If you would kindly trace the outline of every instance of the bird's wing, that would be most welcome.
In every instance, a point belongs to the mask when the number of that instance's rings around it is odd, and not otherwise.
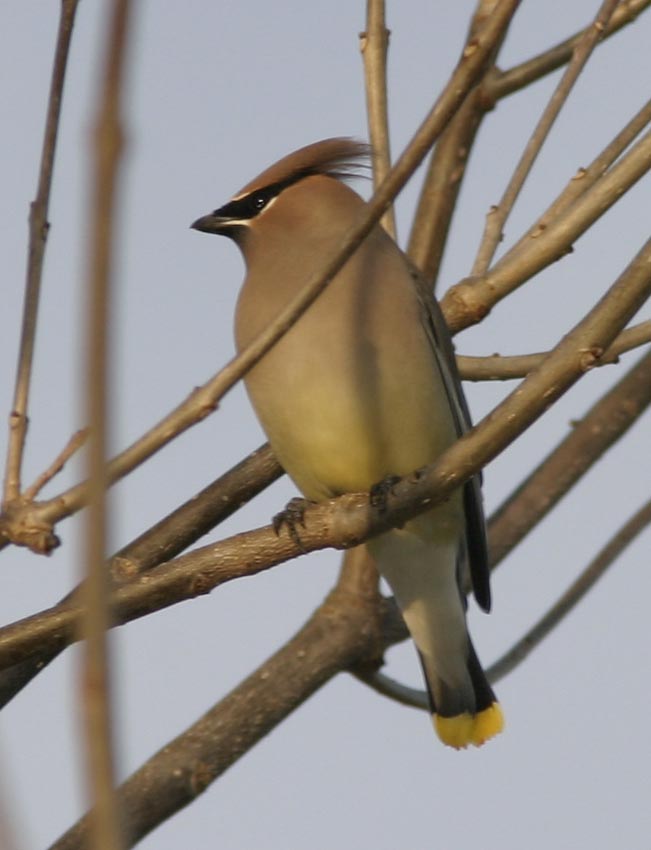
[[[460,437],[472,427],[470,414],[461,383],[450,333],[438,303],[418,270],[409,262],[410,269],[422,307],[423,324],[430,340],[437,364],[453,415],[457,433]],[[481,490],[482,474],[477,474],[467,481],[463,490],[463,497],[466,525],[465,546],[467,563],[474,595],[480,607],[489,612],[491,604],[489,558]]]

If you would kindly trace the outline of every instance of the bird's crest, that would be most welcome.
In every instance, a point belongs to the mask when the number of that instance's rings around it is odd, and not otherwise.
[[[278,161],[264,171],[237,193],[235,199],[240,198],[256,190],[273,185],[290,185],[306,177],[316,175],[325,175],[342,180],[365,176],[362,170],[370,167],[370,145],[350,138],[330,138],[306,146],[297,150]]]

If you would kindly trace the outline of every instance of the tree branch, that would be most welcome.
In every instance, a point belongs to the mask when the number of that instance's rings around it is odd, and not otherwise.
[[[608,22],[620,0],[604,0],[591,26],[587,28],[575,48],[570,62],[542,114],[529,140],[498,205],[491,208],[487,216],[485,229],[473,267],[471,274],[477,276],[484,274],[488,269],[503,235],[503,227],[515,203],[537,157],[556,119],[567,99],[576,81],[603,34]]]
[[[85,529],[84,562],[86,571],[81,618],[83,641],[81,690],[85,737],[86,776],[92,807],[89,822],[89,845],[105,850],[119,850],[123,845],[116,794],[107,632],[110,626],[108,599],[108,577],[105,568],[108,512],[106,495],[107,487],[106,463],[108,436],[109,336],[108,320],[110,311],[114,214],[117,201],[117,183],[123,144],[121,102],[130,9],[130,0],[114,0],[107,39],[102,82],[93,139],[92,157],[93,162],[90,241],[87,258],[89,287],[86,348],[87,352],[86,391],[88,420],[90,424],[87,463],[89,487],[89,504]]]
[[[495,100],[500,99],[522,89],[561,67],[569,61],[576,47],[589,29],[587,28],[570,37],[557,45],[530,59],[494,76],[489,80],[487,95]],[[635,20],[637,16],[651,5],[651,0],[621,0],[606,28],[603,38],[607,38]]]
[[[50,89],[36,198],[30,207],[28,258],[20,346],[12,410],[9,423],[10,427],[3,500],[6,505],[20,498],[22,465],[28,421],[27,414],[45,247],[49,228],[48,213],[62,98],[70,44],[78,0],[62,0],[59,24]]]
[[[423,182],[413,223],[407,252],[428,282],[435,288],[451,222],[471,151],[483,118],[496,102],[485,95],[488,80],[496,73],[494,63],[506,34],[506,28],[500,40],[495,43],[488,67],[483,77],[469,94],[465,101],[438,141],[431,156],[426,176]],[[495,0],[479,0],[470,27],[466,45],[471,44],[495,6]]]
[[[501,258],[486,275],[476,278],[466,278],[448,290],[442,302],[446,320],[453,334],[485,317],[492,307],[538,272],[571,250],[573,242],[621,198],[623,194],[651,169],[651,133],[646,133],[629,152],[560,215],[545,228],[522,239]]]
[[[385,24],[385,7],[384,0],[367,0],[367,10],[366,31],[360,34],[360,50],[363,56],[369,136],[373,153],[373,184],[376,191],[389,173],[391,166],[390,143],[388,120],[387,91],[387,56],[390,33]],[[381,225],[396,240],[396,226],[394,209],[391,205],[381,218]]]
[[[507,675],[524,660],[579,602],[627,547],[651,522],[651,501],[647,501],[608,542],[558,600],[545,614],[524,636],[490,667],[487,673],[491,682],[495,682]]]
[[[109,561],[106,568],[115,583],[123,583],[173,558],[237,510],[279,477],[283,472],[270,447],[265,444],[219,478],[119,551]],[[68,641],[59,641],[55,635],[40,644],[32,655],[20,663],[0,671],[0,709],[4,706],[68,645]],[[78,587],[49,611],[49,616],[56,618],[72,605],[78,603]]]
[[[341,581],[298,634],[196,722],[152,757],[122,785],[119,792],[130,847],[162,822],[191,802],[247,751],[333,676],[364,659],[375,657],[381,652],[381,610],[374,587],[367,595],[357,579]],[[51,850],[71,850],[88,846],[88,820],[85,816],[52,846]]]
[[[528,242],[529,238],[537,238],[555,220],[602,178],[626,149],[651,121],[651,101],[647,101],[644,105],[590,164],[587,168],[580,168],[560,194],[548,208],[517,242],[511,250],[518,248]]]
[[[240,757],[334,675],[343,670],[374,664],[388,644],[382,625],[382,601],[378,600],[374,584],[368,589],[355,578],[341,582],[298,634],[201,718],[145,762],[120,788],[120,797],[126,818],[130,847],[154,828],[191,802]],[[648,502],[615,536],[556,604],[534,628],[487,672],[489,680],[495,682],[514,669],[594,584],[621,552],[651,521],[651,502]],[[365,682],[379,692],[403,704],[428,710],[428,700],[424,692],[404,686],[381,674],[364,676]],[[51,850],[77,850],[86,846],[88,823],[86,815],[53,845]],[[353,562],[346,569],[355,570]]]
[[[490,356],[476,356],[458,355],[456,359],[461,377],[466,380],[479,381],[508,380],[524,377],[543,363],[549,352],[542,352],[523,355],[502,356],[497,354]],[[651,342],[651,320],[647,320],[621,332],[595,365],[599,367],[619,362],[619,355]]]
[[[649,352],[602,397],[597,401],[580,421],[574,424],[572,431],[538,466],[494,513],[489,524],[489,547],[493,567],[500,563],[616,441],[620,439],[651,403],[651,352]]]

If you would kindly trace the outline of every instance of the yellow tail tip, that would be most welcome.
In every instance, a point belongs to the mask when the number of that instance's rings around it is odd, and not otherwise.
[[[452,717],[434,716],[434,723],[437,734],[443,743],[456,749],[462,749],[470,745],[481,746],[488,740],[502,731],[504,727],[504,718],[500,705],[496,702],[474,716],[468,712]]]

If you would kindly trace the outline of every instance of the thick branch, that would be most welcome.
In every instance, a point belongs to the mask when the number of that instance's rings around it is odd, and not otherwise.
[[[295,637],[190,727],[153,756],[123,784],[119,792],[130,847],[168,817],[191,802],[238,759],[321,686],[339,672],[365,659],[377,657],[381,651],[380,608],[374,587],[366,594],[356,578],[340,583]],[[77,850],[88,845],[88,822],[86,816],[55,843],[50,850]]]
[[[343,580],[297,635],[226,697],[196,722],[152,757],[121,786],[120,795],[131,846],[172,815],[190,803],[242,755],[336,673],[346,669],[374,666],[388,642],[382,628],[382,604],[377,596],[374,583],[359,582],[363,572]],[[651,521],[651,502],[648,502],[613,538],[577,580],[531,631],[488,671],[489,681],[495,682],[512,670],[577,603],[626,547]],[[426,693],[402,685],[379,673],[365,677],[365,681],[381,693],[406,705],[428,709]],[[87,815],[53,845],[51,850],[76,850],[86,846],[88,823]],[[347,570],[354,573],[358,566],[351,561]]]

